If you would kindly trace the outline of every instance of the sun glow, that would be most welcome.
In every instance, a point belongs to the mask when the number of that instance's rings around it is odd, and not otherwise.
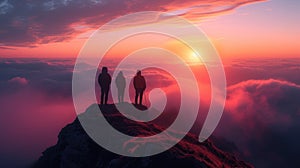
[[[188,53],[187,58],[187,62],[190,64],[197,64],[201,63],[200,56],[201,55],[197,52],[193,51],[188,51],[190,52],[186,52]]]

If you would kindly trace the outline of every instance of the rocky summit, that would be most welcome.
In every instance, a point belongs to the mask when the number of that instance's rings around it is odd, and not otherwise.
[[[164,130],[164,127],[147,122],[137,122],[124,117],[118,110],[114,104],[103,105],[93,104],[83,113],[78,116],[74,121],[63,128],[59,134],[57,144],[45,150],[40,157],[32,167],[35,168],[116,168],[161,168],[165,167],[184,168],[219,168],[234,167],[245,168],[252,167],[251,165],[243,161],[239,160],[233,155],[217,148],[210,140],[200,143],[196,135],[188,133],[181,141],[171,148],[164,152],[156,155],[144,157],[125,157],[111,152],[103,148],[90,138],[82,127],[78,118],[82,117],[88,120],[95,121],[95,118],[99,117],[95,111],[96,108],[100,108],[103,115],[110,124],[121,132],[133,136],[145,136],[154,135]],[[141,110],[146,109],[146,107],[140,107]],[[130,146],[136,150],[136,146]]]

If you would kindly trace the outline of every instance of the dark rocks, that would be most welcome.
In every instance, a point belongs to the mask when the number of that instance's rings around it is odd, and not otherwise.
[[[241,167],[245,168],[253,166],[239,160],[232,155],[221,150],[215,147],[212,142],[208,140],[202,143],[200,143],[195,135],[189,134],[175,146],[168,150],[157,155],[146,157],[126,157],[115,154],[103,148],[93,141],[86,133],[81,126],[79,120],[76,118],[73,123],[69,124],[60,131],[57,144],[44,151],[43,154],[33,166],[35,168],[118,168],[135,168],[139,167],[144,168],[176,167],[181,168],[185,167],[187,168],[226,167]],[[159,132],[163,131],[163,129],[157,125],[137,122],[127,119],[122,115],[118,111],[114,105],[107,105],[100,108],[102,112],[111,125],[123,132],[127,134],[136,135],[153,135]],[[91,118],[97,115],[91,109],[99,107],[96,105],[91,105],[86,112],[80,115],[87,115]]]

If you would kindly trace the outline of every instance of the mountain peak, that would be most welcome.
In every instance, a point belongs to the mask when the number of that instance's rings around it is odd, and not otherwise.
[[[156,155],[145,157],[126,157],[115,154],[101,147],[89,137],[81,125],[78,118],[82,117],[88,120],[94,120],[99,115],[94,109],[99,107],[103,115],[110,124],[121,132],[133,136],[145,136],[154,135],[164,130],[164,128],[160,126],[146,122],[136,122],[125,117],[120,113],[116,107],[121,104],[116,104],[101,105],[93,104],[83,113],[78,116],[74,121],[63,128],[59,134],[57,144],[45,150],[43,154],[33,166],[35,168],[43,168],[70,167],[75,168],[79,167],[102,168],[132,168],[141,167],[145,168],[164,167],[187,167],[191,168],[218,167],[252,167],[251,165],[239,160],[234,156],[215,147],[210,140],[200,143],[195,135],[189,133],[176,145],[164,152]],[[147,107],[143,106],[139,106],[139,110],[147,110]],[[121,105],[127,106],[131,104],[125,103]],[[135,147],[130,144],[133,150]],[[125,146],[132,142],[127,142]]]

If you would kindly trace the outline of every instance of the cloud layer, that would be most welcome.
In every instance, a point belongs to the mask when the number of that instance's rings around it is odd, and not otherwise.
[[[246,61],[239,61],[226,67],[229,86],[226,108],[215,135],[224,137],[227,142],[226,147],[235,150],[239,150],[241,155],[248,161],[258,167],[300,167],[297,157],[300,153],[299,143],[300,139],[299,133],[300,127],[299,121],[300,117],[299,101],[300,99],[299,59],[291,59],[287,60],[268,60]],[[75,117],[71,92],[71,83],[74,60],[36,59],[0,59],[0,105],[1,109],[0,118],[0,132],[3,136],[0,140],[0,168],[6,162],[11,158],[11,163],[15,163],[18,158],[28,160],[35,158],[48,146],[55,142],[58,131]],[[153,86],[167,87],[171,82],[166,74],[161,76],[151,71],[143,71],[149,85],[148,90]],[[90,66],[86,63],[83,74],[90,70]],[[178,93],[170,93],[170,97],[178,98]],[[206,104],[202,102],[201,107],[206,108]],[[113,67],[108,65],[111,74]],[[100,88],[96,87],[98,94]],[[202,75],[200,82],[204,80]],[[200,116],[205,118],[205,114]],[[160,82],[156,82],[158,78]]]
[[[44,1],[36,0],[24,1],[12,0],[3,0],[0,3],[0,44],[3,46],[33,46],[37,44],[64,41],[74,38],[75,36],[88,30],[97,28],[104,23],[114,18],[130,13],[142,11],[154,11],[171,12],[175,15],[180,15],[188,17],[192,19],[199,19],[203,17],[232,10],[237,7],[244,4],[260,1],[263,0],[237,0],[233,1],[225,0],[190,0],[186,1],[176,0],[155,1],[141,0],[139,1],[133,0],[126,1],[120,0],[42,0]]]
[[[72,97],[72,77],[74,60],[68,59],[41,59],[0,59],[0,105],[1,109],[0,118],[0,134],[4,136],[0,140],[0,167],[24,167],[24,163],[32,162],[40,155],[42,151],[55,142],[60,129],[75,118],[76,114],[73,104]],[[161,75],[152,71],[145,71],[144,75],[147,75],[147,89],[153,88],[153,86],[166,87],[172,84],[167,75]],[[85,74],[92,68],[86,63],[85,68],[82,72],[76,72]],[[98,98],[100,91],[98,84],[96,84],[96,94]],[[107,65],[111,74],[114,67]],[[155,82],[157,78],[161,82]],[[111,97],[108,102],[111,103]]]
[[[0,59],[0,105],[1,109],[0,116],[0,134],[2,135],[0,141],[0,167],[23,167],[33,161],[47,147],[56,141],[56,136],[62,127],[67,123],[72,121],[75,116],[71,95],[72,60],[54,60],[18,59]]]
[[[225,111],[220,125],[216,134],[223,137],[228,140],[235,143],[235,144],[241,152],[243,157],[247,159],[258,167],[299,167],[300,163],[298,157],[300,154],[300,149],[299,145],[300,137],[299,135],[300,125],[299,121],[300,117],[300,108],[299,104],[300,94],[300,85],[281,80],[267,79],[269,80],[249,80],[233,85],[228,88],[228,96]]]

